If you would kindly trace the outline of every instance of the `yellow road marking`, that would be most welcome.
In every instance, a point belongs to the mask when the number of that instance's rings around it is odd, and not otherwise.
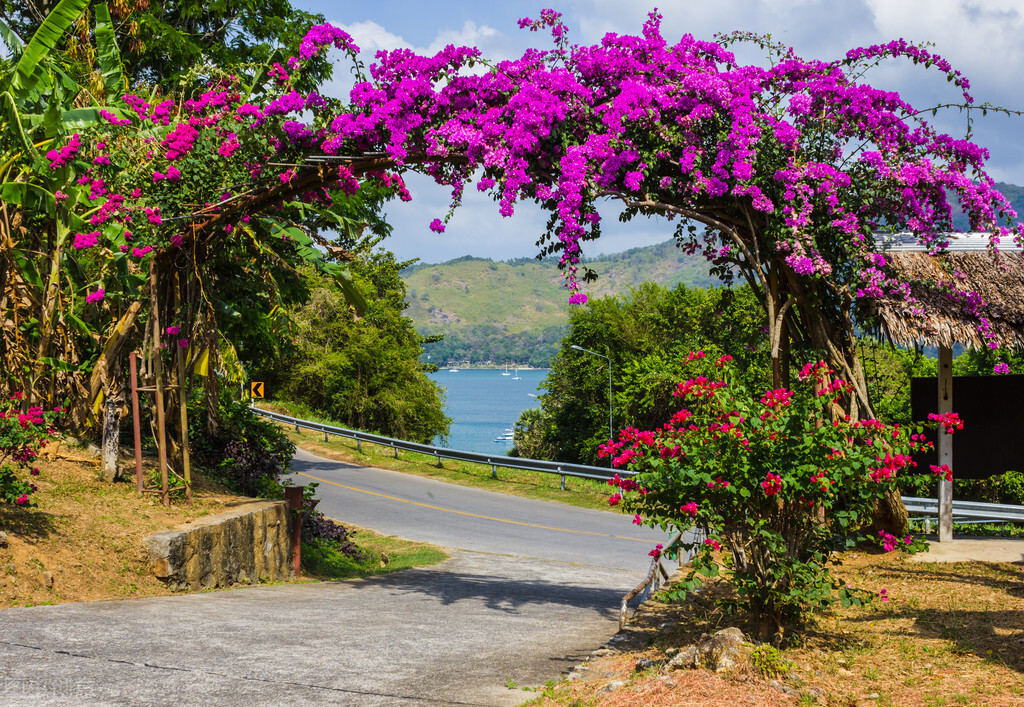
[[[450,509],[419,502],[413,501],[349,486],[318,477],[302,472],[296,474],[324,483],[356,492],[363,493],[396,501],[439,511],[498,522],[560,532],[589,535],[640,542],[648,544],[652,541],[635,538],[608,534],[551,527],[535,524],[498,518]]]

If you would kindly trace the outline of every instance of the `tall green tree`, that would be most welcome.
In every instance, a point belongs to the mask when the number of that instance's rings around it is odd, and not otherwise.
[[[520,452],[526,456],[526,449],[547,450],[559,461],[598,463],[597,446],[609,439],[608,363],[603,359],[571,348],[575,345],[610,357],[612,376],[612,415],[615,428],[656,426],[674,412],[672,391],[683,375],[682,360],[689,351],[704,350],[710,355],[730,354],[735,357],[745,380],[762,385],[770,381],[770,371],[763,331],[765,324],[763,311],[749,287],[700,289],[681,285],[672,290],[647,282],[624,296],[591,300],[584,306],[573,310],[560,353],[554,359],[541,402],[545,419],[524,421],[531,437],[540,429],[544,440],[525,439]]]
[[[275,59],[275,50],[280,47],[295,49],[309,26],[324,21],[322,16],[297,9],[287,0],[219,0],[213,3],[194,0],[118,0],[109,4],[114,36],[120,48],[126,76],[132,84],[171,84],[198,65],[207,64],[225,67],[240,64],[263,64]],[[33,36],[57,4],[56,0],[0,0],[0,18],[24,41]],[[91,66],[97,57],[93,39],[93,15],[97,7],[105,7],[105,0],[89,0],[87,7],[79,11],[71,32],[64,39],[63,50],[86,66]],[[306,78],[318,81],[330,76],[331,66],[321,58],[315,66],[307,67]]]
[[[382,250],[363,251],[349,264],[357,286],[365,294],[366,306],[362,316],[356,316],[338,287],[309,270],[304,272],[310,300],[293,311],[292,353],[284,363],[275,362],[276,374],[269,370],[260,375],[276,382],[287,399],[305,404],[347,426],[407,440],[427,443],[448,433],[449,421],[443,410],[443,392],[426,374],[418,360],[423,350],[421,340],[409,318],[403,316],[405,289],[398,272],[405,263],[397,263],[392,253]]]

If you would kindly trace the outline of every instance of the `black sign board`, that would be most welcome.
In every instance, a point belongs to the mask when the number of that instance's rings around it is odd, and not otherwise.
[[[971,479],[982,479],[1011,470],[1024,470],[1024,440],[1017,435],[1024,435],[1024,375],[996,375],[986,376],[954,377],[952,387],[952,410],[959,414],[965,429],[956,431],[952,437],[953,462],[952,466],[954,478]],[[938,380],[934,377],[911,379],[911,413],[913,421],[927,421],[928,414],[938,412]],[[937,464],[937,450],[915,455],[919,471],[927,472],[930,465]],[[928,438],[937,445],[937,432],[929,429]]]

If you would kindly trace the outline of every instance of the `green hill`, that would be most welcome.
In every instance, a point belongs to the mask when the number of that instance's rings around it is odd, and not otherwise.
[[[431,361],[440,365],[466,362],[546,366],[555,351],[568,317],[567,295],[562,274],[554,260],[520,259],[502,262],[469,256],[435,265],[415,265],[403,271],[409,305],[406,314],[413,319],[418,332],[424,335],[444,334],[444,341],[426,345]],[[643,282],[651,280],[672,288],[681,281],[687,285],[708,286],[718,282],[707,273],[708,265],[702,256],[687,256],[670,242],[590,259],[584,263],[599,275],[598,280],[584,286],[589,297],[623,293]]]

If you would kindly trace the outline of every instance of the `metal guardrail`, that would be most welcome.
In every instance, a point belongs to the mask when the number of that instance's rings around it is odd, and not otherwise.
[[[1024,522],[1024,506],[1020,506],[999,504],[953,500],[953,522],[959,523],[1014,522]],[[910,515],[924,515],[927,533],[930,519],[938,516],[938,503],[937,499],[915,497],[901,497]]]
[[[663,563],[665,558],[663,554],[652,559],[650,570],[644,580],[636,587],[623,597],[620,607],[619,622],[619,631],[623,629],[628,622],[628,602],[639,595],[641,604],[660,588],[671,576]],[[683,533],[679,533],[669,542],[668,549],[676,548],[682,551],[679,547]],[[693,533],[697,542],[707,534],[696,526],[685,532]],[[679,566],[681,567],[689,561],[689,557],[680,557]]]
[[[592,466],[504,456],[457,450],[416,443],[295,418],[252,406],[252,410],[260,415],[296,428],[309,429],[324,433],[326,441],[328,435],[334,435],[356,440],[361,452],[361,443],[365,442],[393,448],[396,458],[399,450],[435,456],[440,464],[441,458],[490,465],[492,469],[492,477],[497,478],[497,467],[556,474],[561,475],[561,488],[565,490],[565,480],[567,476],[603,481],[607,481],[615,475],[630,476],[632,472]]]

